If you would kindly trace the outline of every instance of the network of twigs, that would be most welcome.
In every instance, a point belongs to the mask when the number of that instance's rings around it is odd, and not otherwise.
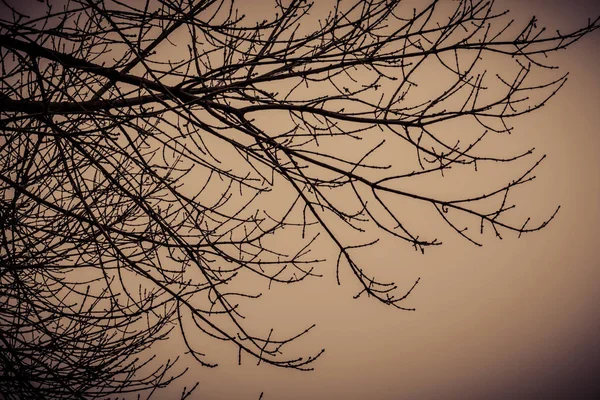
[[[322,351],[304,358],[285,357],[284,347],[310,330],[312,326],[289,338],[250,332],[238,307],[241,300],[261,296],[254,287],[232,289],[237,278],[249,272],[273,284],[292,284],[320,274],[315,267],[325,261],[309,253],[317,238],[331,241],[339,250],[335,270],[349,269],[360,284],[360,292],[401,310],[415,283],[400,289],[393,282],[379,281],[353,255],[387,235],[421,251],[442,241],[407,227],[393,201],[404,198],[427,206],[459,235],[479,246],[478,232],[489,228],[498,236],[510,231],[518,235],[544,228],[556,213],[536,223],[528,219],[515,223],[507,216],[514,207],[509,194],[534,178],[533,172],[542,160],[530,150],[500,158],[483,145],[489,137],[510,133],[509,119],[536,110],[552,98],[567,80],[566,74],[541,83],[535,82],[536,71],[554,67],[542,63],[549,52],[562,49],[600,27],[598,18],[577,31],[549,34],[532,19],[522,28],[486,0],[434,1],[415,11],[398,0],[333,1],[325,14],[306,0],[278,1],[266,20],[252,20],[227,0],[180,1],[49,1],[25,11],[21,1],[4,2],[0,29],[0,392],[7,398],[92,398],[145,392],[149,395],[184,372],[144,356],[153,344],[179,332],[190,354],[203,366],[217,365],[195,339],[200,335],[231,343],[242,354],[279,367],[308,369]],[[403,188],[403,184],[425,176],[532,158],[531,163],[516,177],[480,194],[454,198],[436,197]],[[424,101],[411,100],[422,70],[431,63],[443,68],[453,79],[434,82],[437,93]],[[451,142],[437,127],[456,119],[473,122],[476,135]],[[489,56],[508,60],[517,68],[508,73],[480,68]],[[271,237],[282,230],[297,233],[296,248],[283,248]],[[400,165],[384,164],[378,154],[391,150],[403,155]],[[275,189],[285,193],[272,209],[266,201]],[[488,91],[488,85],[500,85],[501,90]]]

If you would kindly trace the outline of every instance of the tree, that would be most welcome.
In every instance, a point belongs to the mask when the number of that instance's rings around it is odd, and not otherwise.
[[[6,3],[1,24],[0,161],[2,240],[0,254],[0,369],[0,392],[8,398],[83,398],[147,392],[149,396],[181,374],[170,361],[154,365],[147,349],[177,332],[198,364],[209,367],[217,366],[202,346],[205,339],[225,342],[239,350],[239,362],[248,357],[280,367],[308,370],[324,350],[302,358],[285,356],[287,346],[313,329],[313,325],[287,338],[249,328],[240,308],[273,284],[295,284],[323,273],[319,270],[333,264],[338,278],[343,270],[355,276],[359,292],[401,310],[413,310],[405,301],[419,281],[399,285],[376,278],[355,256],[386,236],[419,250],[443,244],[436,234],[409,223],[398,204],[417,204],[475,246],[484,233],[520,235],[545,228],[559,208],[540,221],[512,219],[510,194],[534,179],[534,170],[544,158],[531,150],[500,156],[493,144],[511,132],[510,120],[544,106],[566,82],[567,74],[545,79],[548,53],[565,48],[600,27],[599,18],[574,32],[547,34],[534,18],[515,32],[506,12],[496,11],[491,1],[432,2],[421,9],[407,9],[401,1],[335,2],[327,14],[317,10],[314,22],[311,2],[301,0],[275,3],[277,12],[258,22],[238,11],[232,1],[101,2],[85,0],[56,4],[49,0],[40,14],[25,13],[16,2]],[[431,186],[414,186],[435,177],[445,182],[501,169],[503,164],[524,164],[522,172],[487,188],[469,188],[473,193],[430,193]],[[337,248],[335,264],[310,253],[316,242],[326,240]],[[418,81],[436,77],[436,93],[419,93]],[[492,72],[484,62],[507,59],[512,67]],[[449,128],[455,120],[472,123],[470,131],[454,132]]]

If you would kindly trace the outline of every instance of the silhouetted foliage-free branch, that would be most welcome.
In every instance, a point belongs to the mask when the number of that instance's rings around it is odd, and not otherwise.
[[[418,282],[399,285],[376,278],[369,265],[362,265],[355,256],[387,235],[420,251],[442,244],[437,234],[410,223],[396,202],[409,201],[432,211],[422,218],[438,219],[470,243],[481,245],[477,231],[491,230],[496,236],[532,232],[544,228],[557,212],[538,222],[511,219],[511,193],[530,181],[544,156],[535,158],[533,149],[502,156],[486,143],[511,132],[510,119],[540,109],[566,82],[567,74],[540,80],[553,66],[545,64],[549,53],[567,47],[600,26],[598,18],[576,31],[548,33],[533,18],[521,28],[489,0],[433,1],[416,10],[394,0],[336,1],[325,12],[306,0],[275,1],[275,11],[259,21],[229,0],[180,1],[48,1],[34,11],[21,9],[18,1],[4,3],[0,28],[0,225],[0,369],[0,391],[7,398],[102,398],[130,392],[152,394],[181,374],[171,362],[153,364],[151,345],[178,332],[191,355],[204,367],[217,365],[203,347],[205,338],[230,343],[243,356],[284,368],[310,369],[323,350],[306,357],[288,357],[285,348],[312,329],[312,325],[289,337],[254,332],[245,321],[239,304],[262,295],[260,288],[241,284],[240,278],[254,275],[270,284],[294,284],[321,274],[319,264],[326,260],[311,254],[315,241],[328,241],[337,248],[336,275],[345,268],[355,276],[361,293],[402,310],[413,310],[404,302]],[[415,183],[437,176],[446,178],[531,158],[519,175],[465,195],[434,194]],[[283,244],[274,239],[283,230],[296,239]],[[458,134],[449,128],[455,120],[470,125]],[[485,60],[512,66],[492,71]]]

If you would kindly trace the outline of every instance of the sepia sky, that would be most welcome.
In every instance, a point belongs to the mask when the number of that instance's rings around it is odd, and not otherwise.
[[[324,242],[317,245],[331,261],[319,270],[325,277],[269,290],[246,311],[250,326],[273,327],[282,335],[295,333],[315,323],[316,327],[292,348],[300,356],[317,353],[323,347],[326,351],[309,372],[281,369],[248,359],[238,367],[236,349],[225,347],[218,357],[219,367],[210,370],[190,361],[188,373],[161,396],[178,398],[182,386],[200,382],[194,398],[210,400],[256,400],[263,391],[263,400],[338,399],[353,400],[434,399],[583,399],[600,397],[600,270],[600,82],[599,67],[600,32],[596,31],[571,47],[552,56],[552,63],[561,67],[552,77],[569,70],[569,79],[559,93],[543,108],[516,120],[510,140],[510,150],[536,147],[536,154],[548,156],[536,171],[536,179],[518,192],[519,215],[543,220],[560,204],[560,212],[547,228],[519,239],[507,233],[502,241],[489,234],[483,237],[483,247],[474,246],[447,229],[439,234],[445,245],[426,250],[424,256],[405,243],[386,240],[358,256],[361,262],[383,272],[407,291],[418,277],[422,279],[404,306],[417,308],[414,312],[395,310],[364,296],[353,300],[357,287],[348,271],[342,272],[342,285],[338,287],[335,277],[336,250]],[[534,15],[551,31],[577,28],[600,14],[600,3],[593,0],[496,0],[495,9],[507,8],[518,21],[526,22]],[[469,190],[495,177],[490,168],[487,175],[458,179],[449,190]],[[175,333],[172,342],[164,342],[155,351],[160,357],[172,357],[184,351]],[[273,0],[255,0],[251,8],[257,17],[269,11]],[[414,224],[434,230],[440,227],[414,210]],[[405,0],[410,7],[417,7],[426,1]],[[436,88],[434,75],[422,87]],[[460,134],[461,126],[455,126],[453,134]],[[394,148],[383,154],[394,157]],[[278,124],[276,116],[269,123]]]
[[[562,206],[558,216],[546,229],[519,239],[509,234],[503,241],[487,236],[481,249],[446,231],[443,246],[420,255],[403,243],[389,242],[370,251],[361,260],[398,273],[398,284],[407,288],[420,276],[421,281],[405,305],[418,309],[414,313],[395,310],[364,297],[353,301],[355,290],[349,276],[337,287],[334,274],[335,251],[330,254],[331,268],[324,278],[264,293],[255,320],[289,334],[316,322],[316,328],[296,346],[299,355],[312,354],[324,346],[326,353],[314,364],[315,372],[300,372],[247,362],[238,367],[235,352],[228,353],[220,367],[208,370],[195,365],[185,379],[200,381],[199,394],[202,399],[256,399],[264,390],[264,399],[447,399],[584,399],[600,393],[600,345],[596,338],[600,328],[600,156],[600,78],[598,71],[600,35],[596,33],[553,57],[554,63],[571,74],[565,87],[547,106],[516,121],[511,144],[523,149],[535,147],[538,154],[548,154],[530,186],[523,189],[519,202],[523,215],[548,216],[558,204]],[[509,8],[517,20],[526,21],[534,14],[551,30],[579,27],[600,13],[600,5],[593,1],[505,0],[496,2],[498,8]],[[268,12],[270,1],[252,2],[257,12]]]

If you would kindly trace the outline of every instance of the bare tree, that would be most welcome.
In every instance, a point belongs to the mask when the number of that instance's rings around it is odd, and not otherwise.
[[[534,17],[522,28],[487,0],[432,1],[421,9],[408,8],[399,0],[336,1],[326,13],[309,14],[315,5],[304,0],[275,1],[275,11],[264,20],[252,20],[227,0],[129,2],[84,0],[56,2],[48,0],[34,13],[27,13],[21,1],[5,2],[0,23],[1,72],[0,83],[0,232],[0,392],[7,398],[95,398],[134,392],[150,395],[185,371],[146,355],[153,344],[177,333],[199,364],[210,367],[217,365],[204,346],[205,338],[224,342],[239,350],[239,355],[281,367],[308,370],[324,350],[305,357],[288,357],[284,350],[313,326],[287,338],[249,328],[239,305],[259,296],[266,286],[249,284],[254,276],[269,284],[297,284],[334,264],[339,283],[340,270],[349,270],[359,284],[359,292],[401,310],[413,310],[404,302],[419,281],[401,285],[377,279],[369,266],[356,262],[356,256],[383,237],[392,237],[419,250],[443,244],[436,233],[406,222],[406,214],[397,204],[420,204],[421,218],[438,219],[466,240],[478,246],[484,233],[521,235],[544,228],[559,209],[540,221],[511,219],[511,193],[534,179],[534,171],[545,156],[535,156],[533,149],[503,156],[486,143],[511,132],[510,120],[542,107],[566,82],[567,74],[547,78],[547,54],[565,48],[600,27],[598,18],[576,31],[547,34]],[[438,175],[450,180],[513,161],[525,165],[519,175],[494,180],[496,186],[459,194],[435,193],[413,184]],[[310,251],[318,237],[337,247],[337,261],[328,263]],[[418,84],[421,79],[433,79],[434,93],[420,93]],[[451,131],[453,121],[470,124],[469,131]],[[512,67],[489,72],[491,66],[506,60]],[[284,229],[288,243],[276,241]]]

